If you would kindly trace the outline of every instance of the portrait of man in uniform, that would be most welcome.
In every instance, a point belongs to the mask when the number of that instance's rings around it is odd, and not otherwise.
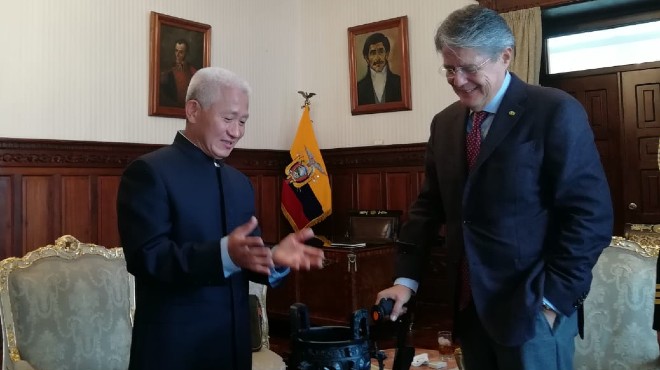
[[[350,63],[351,81],[351,98],[352,114],[375,113],[411,109],[410,96],[410,86],[407,44],[407,17],[400,17],[392,19],[353,27],[349,28]]]
[[[210,26],[152,12],[151,42],[150,89],[150,105],[149,114],[185,118],[184,108],[186,93],[191,79],[197,70],[210,65]]]

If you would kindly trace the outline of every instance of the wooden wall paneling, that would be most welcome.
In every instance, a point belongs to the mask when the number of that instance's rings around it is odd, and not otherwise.
[[[252,182],[255,194],[255,204],[257,208],[257,215],[263,235],[264,241],[271,243],[277,242],[285,235],[293,230],[281,213],[280,207],[281,201],[281,183],[284,178],[284,170],[291,160],[288,151],[245,149],[235,149],[225,161],[229,164],[245,174]]]
[[[80,240],[91,240],[96,233],[95,221],[97,216],[92,213],[92,193],[91,176],[61,176],[61,198],[60,196],[61,219],[59,234],[69,234],[74,236]],[[89,220],[89,222],[81,222],[81,220]]]
[[[3,256],[22,255],[35,248],[52,242],[64,232],[70,233],[84,241],[109,246],[119,246],[116,217],[116,196],[123,168],[136,157],[161,147],[156,145],[13,139],[0,139],[0,195],[5,198],[0,200],[0,229],[5,231],[0,238],[0,252]],[[409,202],[416,196],[423,177],[424,144],[407,144],[377,147],[331,149],[322,152],[330,175],[333,197],[333,214],[314,229],[330,231],[325,235],[329,237],[345,234],[348,210],[360,208],[393,208],[406,210]],[[257,212],[266,242],[278,241],[292,230],[280,212],[280,187],[286,165],[291,161],[287,151],[236,149],[226,162],[248,175],[255,188]],[[329,272],[334,268],[344,271],[345,261],[311,275],[307,272],[292,272],[279,288],[269,289],[269,313],[287,319],[289,304],[306,299],[304,293],[317,294],[329,280]],[[315,276],[319,279],[308,292],[300,286]],[[366,263],[360,266],[360,272],[367,272],[376,267]],[[338,311],[333,313],[339,320],[351,312]],[[351,290],[340,281],[332,281],[333,286]]]
[[[255,174],[253,175],[247,175],[251,183],[254,190],[255,202],[256,212],[255,216],[259,221],[260,219],[260,210],[261,196],[261,192],[259,191],[260,187],[260,176]]]
[[[423,186],[423,184],[425,180],[425,173],[423,169],[419,170],[415,173],[415,180],[416,180],[412,189],[411,188],[412,193],[412,198],[411,196],[413,203]]]
[[[346,211],[350,209],[374,209],[387,207],[388,201],[387,191],[395,194],[396,190],[386,188],[386,173],[397,173],[409,171],[418,172],[423,172],[423,162],[425,150],[425,143],[420,143],[354,148],[344,148],[330,149],[322,151],[325,162],[332,179],[342,177],[341,181],[333,180],[332,184],[333,202],[333,220],[336,234],[340,227],[344,233],[347,223]],[[406,199],[414,199],[418,192],[412,189],[417,180],[411,182],[411,193]],[[347,205],[348,191],[350,187],[353,204]],[[404,215],[407,211],[407,204],[404,208]],[[337,204],[339,196],[342,204]],[[347,185],[350,177],[351,185]],[[336,222],[339,218],[342,222]]]
[[[12,243],[14,231],[14,193],[13,180],[12,176],[0,176],[0,260],[12,255],[14,246]]]
[[[121,245],[118,232],[117,213],[116,207],[117,197],[117,193],[119,186],[121,176],[119,175],[102,175],[98,176],[96,183],[97,225],[96,225],[99,244],[108,247],[117,247]]]
[[[6,257],[13,256],[22,256],[24,249],[24,243],[22,222],[23,216],[23,204],[22,200],[23,198],[22,175],[13,175],[13,198],[10,200],[13,205],[12,214],[13,226],[12,241],[8,248],[2,248],[3,252],[7,252]]]
[[[280,176],[276,175],[262,175],[259,182],[260,186],[259,190],[260,196],[260,200],[258,204],[259,212],[259,223],[262,233],[262,239],[268,243],[276,243],[281,239],[279,231],[281,226],[279,224],[280,220],[281,190],[280,185],[282,180]]]
[[[29,251],[51,243],[55,240],[59,227],[55,230],[55,225],[60,225],[60,209],[56,204],[55,197],[60,198],[54,190],[54,176],[23,176],[22,183],[22,217],[21,221],[23,245],[21,252],[22,255]]]
[[[356,207],[359,209],[383,209],[385,205],[384,202],[384,193],[383,191],[384,187],[382,181],[382,174],[378,172],[361,172],[356,175],[356,188],[357,200]]]
[[[333,212],[327,221],[331,221],[331,226],[329,231],[325,231],[329,238],[341,236],[345,235],[348,229],[348,211],[356,208],[355,172],[345,170],[341,172],[330,172],[332,194]]]
[[[68,199],[78,199],[71,190],[60,191],[61,181],[56,176],[90,176],[89,206],[92,220],[85,220],[81,217],[80,222],[91,222],[92,225],[77,226],[84,236],[77,236],[83,239],[89,234],[92,240],[83,240],[104,245],[119,245],[117,232],[115,203],[118,184],[123,168],[137,156],[158,149],[160,145],[17,139],[0,139],[0,175],[11,176],[12,194],[11,206],[13,215],[11,244],[18,243],[21,251],[26,250],[23,229],[17,226],[25,217],[23,205],[23,177],[34,176],[44,176],[53,177],[52,189],[57,197],[62,195]],[[424,152],[424,144],[406,144],[379,147],[323,149],[324,158],[329,170],[333,192],[333,214],[325,221],[316,226],[320,230],[327,230],[327,236],[342,235],[345,231],[348,210],[362,207],[369,208],[393,207],[402,201],[395,184],[384,185],[384,173],[398,173],[390,178],[397,184],[405,184],[402,173],[413,167],[422,172],[421,164]],[[277,239],[291,231],[290,227],[281,215],[279,187],[284,174],[283,170],[290,161],[287,151],[236,149],[226,162],[251,176],[267,176],[262,190],[261,177],[252,177],[261,213],[267,212],[269,221],[279,225]],[[414,198],[419,180],[412,178],[409,200]],[[53,203],[53,210],[61,210],[61,201]],[[66,189],[72,186],[77,189],[69,180],[64,180]],[[266,233],[270,240],[276,233],[272,229]],[[70,226],[73,218],[65,218],[64,223]],[[59,229],[62,223],[54,220]]]
[[[157,149],[161,145],[22,139],[0,138],[0,178],[12,189],[1,191],[7,198],[0,200],[0,208],[11,211],[0,217],[0,225],[9,225],[12,231],[0,237],[0,255],[4,258],[11,256],[20,256],[38,247],[53,243],[55,239],[65,233],[71,234],[82,241],[108,246],[119,246],[119,240],[116,222],[116,194],[120,175],[124,167],[137,156]]]
[[[384,174],[385,180],[385,208],[392,210],[401,210],[407,213],[411,200],[412,179],[413,175],[410,171],[389,171]]]
[[[257,191],[259,188],[259,175],[253,174],[255,175],[247,175],[248,178],[252,184],[252,188],[254,189],[254,202],[256,209],[257,207],[256,213],[257,211],[256,217],[259,218],[259,202],[261,202],[261,192]]]

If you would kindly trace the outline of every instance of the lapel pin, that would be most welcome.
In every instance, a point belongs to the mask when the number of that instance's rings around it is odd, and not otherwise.
[[[510,111],[508,112],[509,116],[515,116],[516,114],[516,112],[514,111]]]

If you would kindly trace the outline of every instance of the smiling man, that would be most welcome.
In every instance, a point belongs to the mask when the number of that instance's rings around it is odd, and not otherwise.
[[[379,293],[376,302],[383,298],[395,298],[392,319],[403,313],[402,307],[416,290],[428,260],[429,248],[436,243],[439,225],[445,225],[448,256],[449,297],[454,298],[454,337],[460,341],[467,370],[496,370],[573,369],[574,339],[581,328],[582,304],[590,288],[593,266],[611,238],[613,217],[609,190],[586,113],[578,101],[563,91],[526,84],[508,70],[514,54],[514,38],[503,18],[494,11],[474,4],[451,13],[436,31],[435,42],[446,80],[460,99],[433,117],[425,161],[425,180],[419,196],[410,209],[408,222],[402,226],[399,239],[412,247],[407,252],[398,255],[395,285]]]
[[[129,369],[214,370],[236,370],[251,369],[251,347],[249,325],[248,280],[274,285],[292,269],[321,268],[323,255],[321,250],[305,245],[304,241],[313,237],[312,229],[303,229],[286,237],[271,249],[263,244],[255,216],[255,198],[250,179],[224,162],[244,134],[247,121],[250,89],[246,81],[229,71],[221,68],[202,68],[192,78],[185,98],[186,128],[177,133],[173,143],[137,159],[126,168],[120,183],[117,204],[118,223],[128,271],[136,277],[136,308]]]
[[[399,75],[392,72],[390,68],[389,61],[390,52],[391,48],[389,40],[383,33],[372,33],[364,42],[362,54],[368,66],[367,74],[357,83],[358,105],[382,103],[387,102],[394,102],[402,100],[401,89],[401,80]]]

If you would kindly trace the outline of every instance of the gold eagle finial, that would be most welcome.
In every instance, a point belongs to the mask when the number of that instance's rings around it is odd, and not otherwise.
[[[313,96],[317,95],[316,94],[312,92],[308,93],[303,91],[298,91],[298,93],[302,95],[305,99],[303,106],[300,108],[303,108],[310,105],[310,100]]]

